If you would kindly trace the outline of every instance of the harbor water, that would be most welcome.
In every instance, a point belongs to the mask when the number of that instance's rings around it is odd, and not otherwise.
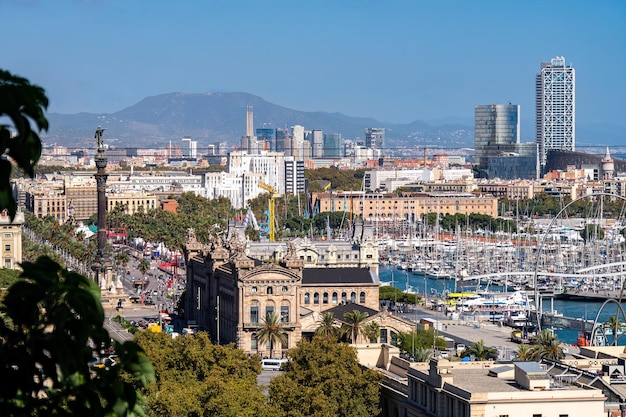
[[[379,273],[379,279],[382,285],[392,285],[401,290],[417,294],[421,296],[427,295],[429,301],[436,297],[442,297],[447,293],[456,291],[473,292],[480,290],[486,290],[484,286],[478,289],[476,285],[463,287],[455,286],[455,280],[434,279],[423,275],[416,275],[406,270],[400,270],[392,266],[381,266]],[[543,312],[553,310],[566,317],[595,320],[603,302],[562,300],[556,299],[552,300],[543,298]],[[568,344],[575,344],[579,335],[578,331],[567,329],[554,329],[560,340]],[[608,304],[597,318],[599,323],[607,321],[610,316],[617,315],[622,323],[625,321],[615,304]],[[488,291],[503,292],[504,287],[490,284]],[[619,345],[626,345],[626,336],[620,338]],[[621,304],[626,311],[626,301]]]

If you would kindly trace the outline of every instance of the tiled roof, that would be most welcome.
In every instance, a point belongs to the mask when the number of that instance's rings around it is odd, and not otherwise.
[[[368,268],[304,268],[302,283],[304,285],[337,284],[373,284],[377,282],[375,276]]]

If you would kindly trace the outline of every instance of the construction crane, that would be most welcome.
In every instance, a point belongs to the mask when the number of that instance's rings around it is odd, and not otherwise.
[[[279,195],[275,188],[267,184],[260,182],[258,186],[270,193],[269,206],[269,221],[268,219],[269,227],[269,242],[275,242],[275,198],[279,197]]]
[[[332,184],[329,180],[328,184],[327,184],[323,187],[323,191],[325,192],[329,190],[331,187]]]

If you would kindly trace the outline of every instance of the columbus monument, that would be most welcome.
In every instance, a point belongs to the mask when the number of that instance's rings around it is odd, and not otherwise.
[[[119,278],[114,280],[113,269],[113,264],[111,254],[107,249],[106,220],[106,183],[108,176],[105,171],[107,164],[107,159],[102,135],[105,129],[98,125],[95,135],[97,148],[95,158],[95,162],[97,169],[95,176],[97,184],[97,207],[98,221],[97,225],[98,229],[97,237],[98,249],[96,259],[92,266],[96,276],[96,281],[101,289],[103,302],[115,295],[123,294],[123,287]]]

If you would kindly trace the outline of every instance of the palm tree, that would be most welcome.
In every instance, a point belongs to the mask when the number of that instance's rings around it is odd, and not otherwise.
[[[273,348],[276,343],[286,343],[288,339],[287,338],[284,327],[279,316],[275,311],[267,313],[266,319],[262,319],[263,324],[257,333],[257,341],[259,344],[270,343],[270,359],[273,355]]]
[[[497,349],[492,347],[486,347],[482,339],[479,341],[474,343],[469,347],[464,350],[461,356],[465,357],[473,355],[475,359],[480,361],[485,360],[489,358],[497,357],[498,353]]]
[[[370,315],[366,312],[356,310],[351,311],[344,314],[344,319],[345,321],[342,327],[341,333],[347,336],[351,343],[356,344],[359,334],[365,336],[363,325],[363,321]]]
[[[338,339],[340,334],[340,330],[337,326],[337,321],[334,316],[334,313],[330,312],[325,312],[316,323],[318,326],[315,331],[315,335],[324,337],[328,339]]]
[[[532,359],[531,352],[531,346],[527,344],[521,344],[517,351],[516,350],[516,355],[517,355],[515,359],[512,360],[516,361],[528,361]]]
[[[534,340],[533,345],[530,349],[531,357],[534,360],[539,360],[545,358],[556,360],[564,358],[565,356],[561,343],[555,335],[549,329],[544,329],[536,335]]]
[[[616,346],[619,338],[619,332],[622,326],[622,322],[617,314],[609,317],[607,321],[603,323],[603,328],[612,330],[612,336],[613,336],[611,344]]]
[[[427,362],[431,359],[433,354],[433,350],[429,348],[423,347],[416,347],[414,350],[412,358],[415,362]]]
[[[365,336],[368,340],[369,341],[373,343],[376,343],[380,335],[380,326],[377,322],[373,321],[371,321],[364,326],[363,331]]]

